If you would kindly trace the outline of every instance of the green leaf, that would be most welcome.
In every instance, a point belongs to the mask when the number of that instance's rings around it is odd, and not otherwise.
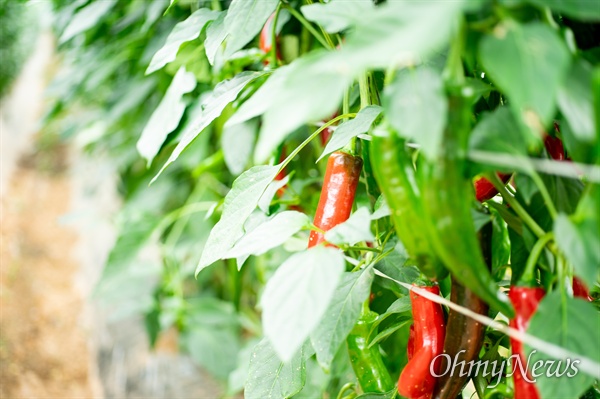
[[[117,0],[106,0],[104,1],[95,1],[91,2],[86,7],[82,8],[73,16],[63,32],[59,40],[59,44],[61,44],[97,25],[100,20],[112,9],[117,2]]]
[[[391,211],[383,195],[380,195],[376,202],[374,206],[374,211],[372,215],[371,216],[371,220],[377,220],[391,215]]]
[[[289,175],[287,175],[279,180],[275,180],[269,184],[259,201],[258,206],[265,214],[270,214],[269,209],[272,202],[274,198],[278,191],[287,185],[289,181]]]
[[[226,13],[222,11],[217,18],[213,21],[209,23],[206,32],[206,38],[204,42],[205,50],[207,58],[210,64],[214,66],[215,57],[218,51],[221,46],[227,35],[224,22]]]
[[[237,356],[240,349],[239,334],[239,328],[235,311],[231,303],[217,300],[213,298],[204,298],[190,302],[186,307],[187,311],[186,320],[190,328],[182,333],[182,343],[189,352],[193,360],[214,375],[221,379],[226,379],[231,372],[235,369]]]
[[[149,166],[169,134],[176,129],[186,108],[186,104],[182,98],[184,94],[192,91],[196,86],[196,80],[193,73],[186,72],[185,67],[181,66],[172,81],[164,97],[149,119],[137,143],[138,152],[147,160]]]
[[[385,88],[383,99],[383,105],[390,123],[402,137],[412,140],[421,145],[422,150],[428,158],[434,159],[441,146],[441,140],[447,117],[448,107],[444,91],[444,85],[441,77],[437,71],[427,67],[421,67],[413,70],[405,69],[400,72],[392,84]]]
[[[561,87],[558,93],[558,104],[561,111],[567,120],[573,134],[580,140],[592,143],[597,140],[595,132],[593,108],[592,81],[592,68],[588,63],[582,60],[578,60],[573,65],[564,83]]]
[[[276,71],[271,79],[282,74],[274,84],[280,85],[264,105],[256,107],[266,111],[256,148],[254,158],[256,162],[261,162],[268,158],[272,152],[285,138],[288,134],[303,124],[310,121],[318,121],[330,116],[338,107],[345,89],[352,82],[352,76],[339,70],[327,51],[316,51],[294,61],[282,72]],[[254,105],[254,95],[252,99]]]
[[[412,318],[400,318],[400,319],[389,325],[382,331],[377,334],[369,343],[369,347],[376,345],[407,325],[412,323]]]
[[[250,161],[257,133],[259,120],[255,118],[239,124],[224,127],[222,132],[221,141],[221,147],[223,151],[225,162],[231,174],[238,175],[243,172]]]
[[[306,369],[304,355],[304,348],[300,349],[288,362],[281,362],[268,339],[265,338],[256,346],[251,357],[249,371],[244,392],[244,399],[272,399],[289,398],[301,391],[305,383],[306,375]]]
[[[279,0],[233,0],[230,5],[225,18],[225,28],[227,32],[227,42],[225,52],[225,57],[229,58],[232,54],[241,49],[249,42],[260,32],[268,18],[276,9]]]
[[[527,149],[528,147],[525,136],[521,133],[522,129],[520,124],[515,118],[509,107],[500,107],[489,113],[484,113],[480,120],[471,133],[469,140],[469,151],[477,150],[516,155],[527,156]],[[538,137],[537,142],[541,141]]]
[[[381,113],[383,109],[378,106],[367,106],[359,111],[355,118],[339,125],[334,131],[323,152],[318,159],[317,162],[322,159],[327,155],[345,146],[353,138],[361,134],[367,133],[376,119]]]
[[[324,4],[314,3],[316,4],[305,5],[301,7],[301,11],[307,19],[314,22],[322,27],[329,33],[336,33],[342,31],[359,22],[366,12],[373,10],[375,6],[371,0],[358,0],[349,2],[339,1],[334,1]]]
[[[597,346],[600,341],[600,316],[593,305],[584,300],[562,296],[559,290],[555,290],[543,299],[530,322],[527,332],[545,341],[562,347],[575,353],[580,354],[600,363],[600,351]],[[526,345],[526,353],[531,353],[530,367],[537,362],[555,361],[551,367],[547,364],[536,372],[543,375],[532,377],[537,377],[536,385],[540,392],[540,397],[556,397],[578,399],[592,384],[595,379],[582,372],[575,373],[567,364],[568,359],[554,359],[538,351],[533,353],[530,347]],[[561,373],[565,371],[570,374],[559,377],[555,375],[549,376],[545,374],[556,370]],[[570,359],[570,364],[577,359]]]
[[[268,337],[280,359],[289,362],[322,318],[330,303],[344,269],[345,262],[342,253],[338,250],[321,246],[317,246],[306,251],[294,254],[281,265],[267,283],[260,303],[263,309],[262,315],[264,334]]]
[[[531,23],[526,25],[507,22],[494,30],[494,35],[484,37],[480,44],[479,53],[480,61],[494,82],[508,94],[510,102],[515,111],[530,128],[537,132],[550,122],[555,112],[556,95],[570,64],[570,56],[565,44],[550,27],[539,23]]]
[[[145,14],[145,20],[143,25],[141,28],[141,32],[147,32],[150,27],[163,15],[167,12],[168,8],[168,0],[157,0],[150,3],[147,8]]]
[[[196,275],[203,269],[217,260],[222,259],[244,233],[243,224],[256,207],[260,198],[267,186],[275,177],[279,171],[279,166],[255,166],[242,174],[234,181],[233,186],[225,198],[223,213],[220,220],[211,231],[196,271]]]
[[[530,3],[538,6],[542,8],[548,7],[558,13],[583,21],[600,21],[600,8],[595,0],[526,0]]]
[[[173,151],[166,163],[152,180],[153,183],[169,165],[174,162],[189,144],[213,121],[220,116],[225,107],[237,98],[238,94],[242,91],[247,84],[264,74],[263,72],[253,72],[247,71],[241,73],[229,80],[222,81],[216,86],[211,94],[206,97],[202,103],[203,107],[202,112],[191,116],[191,119],[181,133],[181,140]]]
[[[376,269],[398,281],[404,282],[410,284],[420,277],[420,272],[416,267],[407,264],[408,259],[408,255],[404,247],[400,241],[396,240],[389,240],[384,248],[384,252],[392,251],[386,257],[375,265]],[[408,290],[394,282],[383,278],[378,278],[378,284],[386,288],[403,295],[408,295]]]
[[[154,55],[146,71],[147,75],[163,67],[167,64],[175,60],[180,46],[185,42],[198,38],[205,25],[219,16],[219,12],[205,8],[201,8],[188,17],[187,19],[175,25],[168,37],[165,43]]]
[[[322,368],[326,370],[330,370],[331,364],[339,348],[345,341],[347,336],[350,332],[358,319],[363,302],[366,301],[369,296],[374,274],[372,267],[370,267],[361,271],[353,273],[347,272],[343,274],[334,294],[330,304],[320,323],[317,327],[311,334],[311,341],[316,353],[317,359]]]
[[[557,245],[575,269],[575,274],[581,277],[590,287],[595,284],[600,268],[600,213],[597,206],[600,202],[600,188],[596,185],[592,185],[582,198],[575,213],[570,217],[564,214],[559,214],[555,220],[553,229]]]
[[[437,50],[441,49],[452,36],[451,32],[457,22],[463,8],[468,2],[457,1],[443,2],[393,2],[389,1],[376,7],[370,12],[364,12],[362,18],[356,22],[343,47],[336,53],[340,60],[339,69],[346,68],[352,70],[357,74],[367,69],[385,69],[392,65],[400,66],[417,64]]]
[[[371,215],[366,207],[362,207],[355,212],[344,222],[337,225],[325,233],[325,240],[331,243],[339,245],[344,244],[353,245],[361,241],[373,242],[375,238],[372,233],[370,228],[371,220]]]
[[[305,214],[295,211],[285,211],[277,214],[243,236],[225,256],[228,258],[237,258],[242,256],[255,255],[260,255],[273,248],[280,246],[292,236],[302,229],[310,226],[310,219]]]

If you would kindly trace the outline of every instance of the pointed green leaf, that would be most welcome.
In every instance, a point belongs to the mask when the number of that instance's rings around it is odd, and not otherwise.
[[[336,33],[346,29],[350,26],[359,22],[364,17],[364,13],[373,10],[376,5],[370,0],[357,0],[349,2],[339,1],[334,1],[324,4],[318,3],[302,6],[301,11],[307,19],[316,23],[321,26],[329,33]]]
[[[219,221],[212,230],[202,253],[200,261],[196,271],[196,275],[203,269],[217,260],[222,259],[244,233],[243,224],[256,207],[260,198],[267,186],[276,176],[279,170],[279,166],[256,166],[241,174],[234,182],[232,188],[225,198],[223,213]]]
[[[434,159],[441,146],[442,133],[446,123],[448,107],[444,91],[444,84],[439,73],[428,67],[420,67],[413,70],[405,69],[399,73],[393,83],[385,88],[383,99],[383,103],[389,122],[401,136],[414,141],[419,144],[427,157]]]
[[[371,223],[371,216],[367,208],[364,207],[360,208],[350,216],[348,220],[334,227],[325,233],[325,240],[334,244],[344,244],[353,245],[361,241],[371,242],[375,239],[371,231],[370,225]]]
[[[361,134],[367,133],[376,119],[381,113],[383,109],[378,106],[367,106],[359,111],[355,118],[339,125],[334,131],[323,152],[320,156],[317,162],[327,155],[345,146],[353,138]]]
[[[165,43],[154,55],[145,73],[149,74],[163,67],[167,64],[175,60],[180,46],[185,42],[198,38],[205,25],[219,16],[219,12],[205,8],[201,8],[188,17],[187,19],[175,25],[172,31],[167,38]]]
[[[347,336],[350,332],[359,317],[362,305],[369,296],[374,274],[371,267],[355,273],[348,272],[343,274],[334,294],[331,303],[317,328],[311,334],[311,341],[316,352],[317,359],[319,363],[324,369],[329,370],[332,362],[339,348],[345,341]]]
[[[267,283],[260,302],[263,309],[262,317],[264,333],[268,337],[280,359],[284,361],[290,361],[322,318],[330,303],[345,265],[343,254],[338,250],[321,246],[317,246],[306,251],[297,253],[288,258],[276,271]]]
[[[117,2],[117,0],[107,0],[103,1],[95,1],[91,2],[86,6],[77,11],[77,12],[71,19],[69,23],[66,27],[59,40],[59,43],[64,43],[77,35],[97,25],[100,20],[112,9]]]
[[[279,0],[233,0],[230,5],[225,18],[225,28],[227,32],[227,42],[225,52],[225,57],[228,58],[237,51],[241,49],[257,35],[262,29],[269,16],[275,11]]]
[[[196,86],[196,80],[193,73],[186,72],[185,68],[183,65],[177,72],[161,102],[155,110],[148,121],[137,143],[138,152],[147,160],[149,166],[167,137],[170,133],[176,129],[186,108],[186,104],[182,98],[184,94],[192,91]]]
[[[263,72],[253,72],[247,71],[241,73],[230,80],[222,81],[216,86],[211,94],[207,96],[203,103],[203,107],[202,112],[191,116],[191,119],[181,133],[181,140],[173,151],[166,163],[152,180],[153,183],[160,175],[171,163],[175,161],[188,145],[214,120],[219,117],[226,106],[237,98],[238,94],[244,89],[249,82],[263,75]]]
[[[306,369],[303,349],[299,350],[287,363],[281,362],[268,339],[264,338],[255,348],[251,357],[247,381],[245,386],[244,395],[244,399],[273,399],[290,398],[302,390],[304,386],[306,377]]]

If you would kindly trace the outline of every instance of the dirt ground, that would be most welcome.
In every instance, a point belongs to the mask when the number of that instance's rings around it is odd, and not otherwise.
[[[61,224],[59,219],[69,210],[71,190],[68,176],[64,173],[68,156],[64,148],[59,146],[47,152],[28,155],[19,161],[9,184],[8,194],[2,201],[0,267],[0,397],[8,399],[25,398],[93,398],[89,375],[90,358],[81,319],[82,299],[75,285],[75,277],[78,267],[72,256],[77,237],[71,227]]]

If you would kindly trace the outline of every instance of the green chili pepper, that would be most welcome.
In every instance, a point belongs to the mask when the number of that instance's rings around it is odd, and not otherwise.
[[[510,317],[514,316],[514,310],[506,296],[500,292],[485,263],[480,249],[471,213],[471,205],[473,194],[470,180],[465,177],[466,163],[465,159],[471,118],[470,101],[461,94],[461,87],[453,89],[448,98],[449,103],[448,122],[443,138],[444,148],[436,158],[423,163],[423,173],[420,178],[426,222],[429,228],[429,236],[436,252],[455,278],[491,306]]]
[[[362,389],[366,393],[373,392],[382,393],[387,392],[394,388],[394,384],[380,354],[378,345],[374,345],[369,349],[368,336],[377,317],[377,313],[369,311],[363,313],[346,339],[351,364]]]
[[[414,260],[417,266],[429,279],[437,281],[446,277],[448,273],[441,261],[436,257],[429,240],[426,226],[424,225],[422,203],[415,177],[415,173],[411,157],[405,148],[405,141],[394,134],[381,129],[374,132],[371,144],[371,160],[373,173],[391,211],[391,217],[398,236],[410,257]]]

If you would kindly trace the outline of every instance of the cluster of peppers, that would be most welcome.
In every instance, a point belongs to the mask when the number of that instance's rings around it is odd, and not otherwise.
[[[507,296],[499,292],[491,274],[491,222],[476,232],[471,220],[470,205],[474,189],[476,201],[483,202],[494,197],[498,192],[494,185],[484,177],[478,177],[472,183],[465,179],[466,161],[456,154],[465,154],[471,119],[470,100],[461,94],[461,86],[449,88],[449,119],[443,138],[446,148],[437,158],[423,164],[418,175],[404,139],[386,129],[380,129],[373,133],[368,154],[369,165],[381,191],[392,211],[391,218],[398,236],[410,257],[431,282],[417,287],[434,295],[441,294],[436,283],[451,274],[451,301],[478,314],[487,315],[490,306],[510,317],[510,326],[524,333],[544,294],[544,289],[537,286],[531,272],[510,288]],[[402,396],[412,399],[454,399],[459,395],[470,376],[445,374],[438,378],[431,374],[432,361],[436,375],[448,366],[447,359],[468,363],[478,359],[483,342],[485,328],[481,323],[451,309],[446,320],[442,306],[410,290],[413,318],[407,348],[408,362],[398,379],[397,389]],[[318,229],[310,232],[308,248],[325,243],[324,232],[347,220],[350,216],[363,164],[361,158],[343,150],[332,153],[329,157],[320,197],[313,223]],[[356,324],[346,339],[351,363],[363,392],[384,393],[393,389],[394,385],[377,346],[369,346],[368,338],[372,333],[378,314],[370,311],[367,301]],[[518,369],[514,374],[514,394],[516,398],[540,399],[538,389]],[[544,141],[547,152],[555,160],[566,160],[561,140],[548,135]],[[260,47],[266,54],[272,50],[272,15],[260,35]],[[574,276],[573,290],[574,296],[592,300],[583,282]],[[512,350],[525,365],[525,357],[522,342],[510,339]],[[331,133],[328,128],[321,133],[321,144],[325,145]],[[506,185],[513,175],[498,173],[499,179]],[[283,170],[276,178],[280,180],[286,176]]]

